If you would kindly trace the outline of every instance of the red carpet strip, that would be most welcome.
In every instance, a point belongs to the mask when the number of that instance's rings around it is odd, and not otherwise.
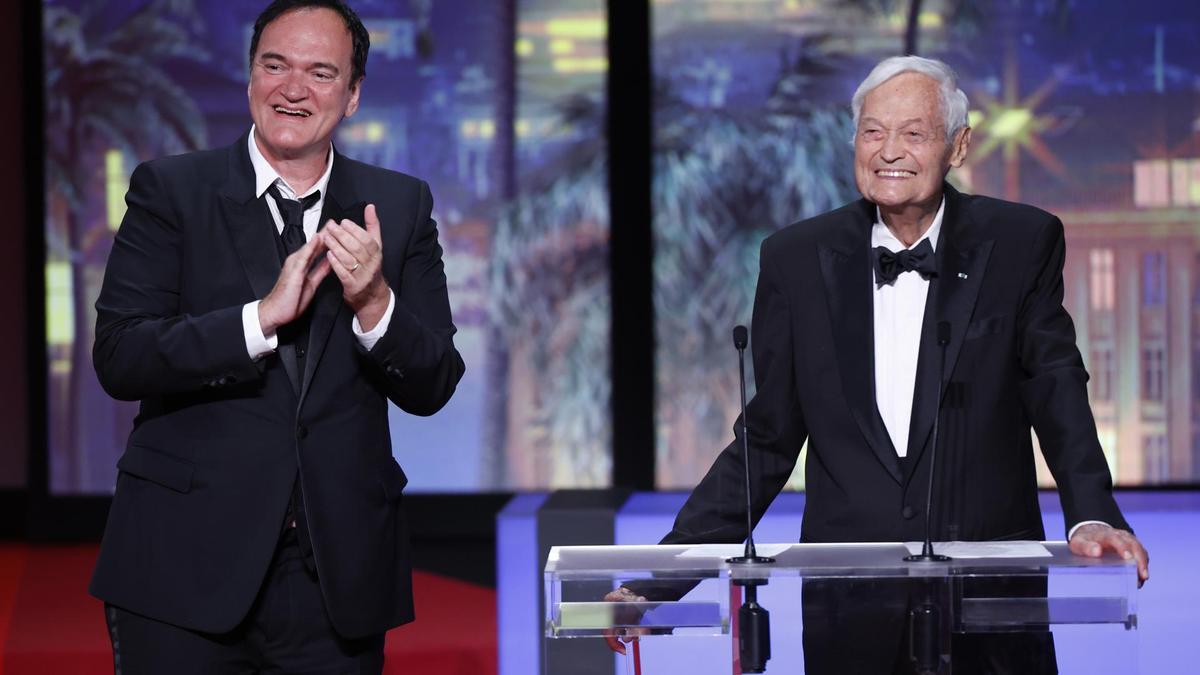
[[[87,595],[86,588],[97,553],[96,545],[64,546],[36,546],[0,543],[0,675],[106,675],[112,672],[111,655],[100,602]],[[448,675],[494,675],[497,671],[495,590],[419,571],[413,576],[417,621],[388,633],[385,648],[385,675],[419,672],[436,672]]]

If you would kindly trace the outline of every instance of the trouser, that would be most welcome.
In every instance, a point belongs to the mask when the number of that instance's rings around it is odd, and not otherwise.
[[[245,619],[229,633],[211,634],[179,627],[106,604],[105,613],[113,649],[115,675],[380,675],[383,664],[384,635],[355,640],[344,640],[334,631],[327,614],[316,574],[306,566],[293,528],[288,528],[283,534],[259,594]]]

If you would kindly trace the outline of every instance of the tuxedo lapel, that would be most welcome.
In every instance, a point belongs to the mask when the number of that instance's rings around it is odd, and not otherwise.
[[[319,288],[310,309],[312,316],[309,331],[308,356],[300,389],[301,401],[307,393],[317,367],[323,355],[333,328],[345,304],[342,298],[342,286],[334,273],[330,272]],[[345,218],[363,226],[363,204],[357,202],[353,181],[348,174],[347,164],[335,150],[335,157],[319,224],[319,228],[330,220],[341,221]],[[342,206],[350,203],[349,207]]]
[[[932,306],[927,305],[921,335],[908,449],[910,473],[914,469],[929,442],[935,417],[942,404],[937,397],[942,354],[936,339],[936,326],[943,321],[950,325],[950,341],[945,349],[945,365],[941,386],[943,400],[980,290],[993,242],[982,238],[965,212],[962,195],[947,184],[946,189],[946,206],[938,251],[938,276],[931,282],[929,296]]]
[[[870,235],[873,207],[865,200],[859,202],[857,210],[851,209],[845,224],[836,237],[819,246],[819,258],[833,330],[834,346],[839,366],[843,390],[852,415],[868,444],[887,472],[898,482],[902,480],[897,455],[878,411],[874,389],[873,302],[873,280],[870,253]]]
[[[255,177],[248,150],[248,135],[243,135],[229,150],[229,170],[226,182],[219,190],[221,210],[238,256],[256,298],[262,299],[272,290],[281,270],[279,256],[274,236],[270,230],[272,218],[265,201],[254,194]],[[279,355],[295,392],[299,393],[301,383],[292,345],[280,345]]]

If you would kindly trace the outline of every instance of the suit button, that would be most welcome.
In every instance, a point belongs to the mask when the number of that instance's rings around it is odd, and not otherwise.
[[[901,515],[905,519],[911,519],[916,516],[916,510],[911,506],[907,505],[903,507]]]
[[[297,438],[302,439],[306,438],[308,434],[307,428],[303,426],[298,426],[296,433]]]
[[[305,357],[305,349],[301,347],[297,347],[295,351],[296,357],[301,359]]]

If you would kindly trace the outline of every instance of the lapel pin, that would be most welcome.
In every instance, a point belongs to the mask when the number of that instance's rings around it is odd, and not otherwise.
[[[968,274],[960,272],[956,275],[961,279],[965,279],[964,280],[968,278]]]

